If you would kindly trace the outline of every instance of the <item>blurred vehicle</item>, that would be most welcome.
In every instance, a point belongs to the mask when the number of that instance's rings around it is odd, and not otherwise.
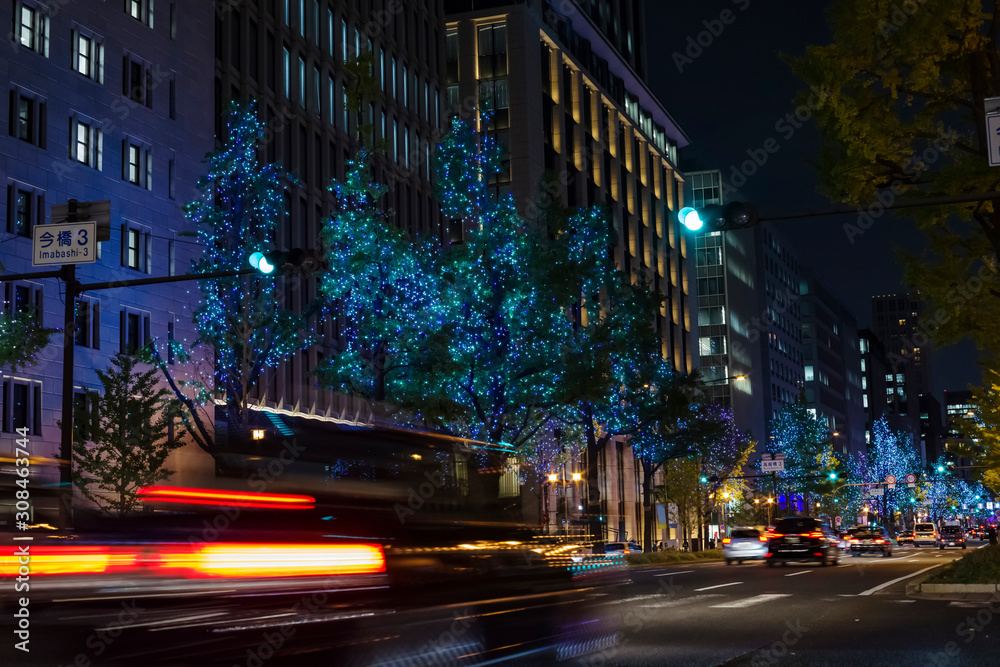
[[[863,526],[856,526],[848,529],[848,530],[839,534],[839,547],[845,552],[850,550],[851,539],[858,531],[863,529]]]
[[[641,553],[642,551],[641,547],[633,542],[608,542],[601,547],[601,551],[604,555],[611,556],[615,556],[628,555],[632,553]]]
[[[961,526],[944,526],[940,532],[937,546],[942,550],[947,547],[958,547],[964,549],[968,548],[967,547]]]
[[[868,526],[857,531],[850,539],[851,544],[850,549],[852,556],[859,556],[863,554],[874,553],[880,554],[884,557],[888,557],[892,555],[892,545],[891,541],[886,534],[884,528],[873,526]]]
[[[914,545],[914,531],[910,530],[903,530],[899,535],[897,539],[897,544],[901,545],[904,544]]]
[[[776,522],[774,531],[770,535],[768,542],[768,551],[765,555],[765,562],[769,568],[777,562],[800,561],[816,561],[824,566],[837,563],[839,558],[839,539],[826,524],[815,518],[805,517],[787,517]]]
[[[924,545],[937,546],[939,535],[935,524],[930,522],[914,523],[914,531],[913,546],[918,547]]]
[[[454,665],[507,661],[526,654],[543,660],[570,659],[613,646],[618,636],[595,607],[629,579],[623,561],[586,554],[586,545],[536,543],[532,530],[517,521],[520,511],[499,493],[504,450],[467,441],[388,429],[331,429],[326,438],[291,440],[297,458],[270,456],[263,446],[251,456],[232,452],[219,456],[228,466],[247,466],[246,474],[217,489],[144,488],[145,512],[125,520],[105,521],[77,512],[76,531],[37,533],[31,543],[31,601],[33,652],[41,664],[69,664],[101,627],[124,631],[98,653],[102,665],[172,664],[181,667],[248,660],[267,637],[268,666],[305,664],[304,655],[343,665]],[[0,555],[0,577],[15,574],[18,562],[7,554]],[[0,589],[0,605],[8,606],[14,587]],[[137,615],[123,617],[123,608],[139,599]],[[252,484],[269,474],[266,490]],[[447,635],[451,642],[430,641]]]
[[[728,537],[722,538],[722,548],[723,556],[727,565],[731,565],[734,561],[740,563],[745,560],[762,560],[767,552],[767,537],[758,530],[750,527],[739,527],[733,529]]]

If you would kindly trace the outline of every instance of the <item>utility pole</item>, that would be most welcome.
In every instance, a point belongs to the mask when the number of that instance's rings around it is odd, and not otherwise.
[[[62,390],[62,422],[60,452],[59,515],[59,528],[71,528],[73,519],[72,512],[73,487],[72,482],[72,453],[74,426],[74,394],[73,389],[75,354],[76,312],[76,300],[81,292],[80,285],[76,278],[76,264],[67,264],[62,267],[62,278],[65,284],[65,292],[63,344],[64,344]],[[78,215],[77,200],[71,198],[68,202],[66,222],[79,222]]]

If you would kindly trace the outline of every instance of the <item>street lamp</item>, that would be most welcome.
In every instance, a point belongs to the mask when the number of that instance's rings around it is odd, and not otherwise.
[[[731,380],[735,381],[748,379],[748,375],[744,374],[738,374],[740,375],[731,376],[723,378],[716,379],[703,382],[701,384],[705,386],[714,386],[718,384],[727,383]]]

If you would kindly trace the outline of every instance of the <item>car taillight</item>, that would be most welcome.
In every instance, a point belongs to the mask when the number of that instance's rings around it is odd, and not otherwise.
[[[377,574],[385,571],[385,561],[382,546],[375,544],[246,544],[231,543],[227,544],[211,544],[163,554],[159,568],[176,569],[181,576],[236,577],[315,576],[359,574]]]
[[[731,538],[727,538],[729,537],[725,538],[722,541],[723,544],[730,544],[731,542]]]
[[[771,533],[768,535],[772,538],[777,538],[784,537],[785,535],[780,533],[774,532],[776,533]]]
[[[111,572],[122,572],[135,568],[137,564],[137,554],[133,549],[104,546],[74,546],[68,547],[40,546],[29,546],[27,555],[22,557],[25,562],[21,562],[17,554],[6,554],[0,560],[0,576],[16,576],[21,566],[26,566],[32,575],[66,575],[99,574]]]
[[[874,543],[879,544],[881,544],[885,542],[885,540],[883,539],[876,539],[875,538]]]
[[[801,534],[801,536],[806,537],[822,537],[823,533],[820,531],[812,531],[814,532],[805,533]]]
[[[766,540],[768,539],[766,535],[760,535],[759,537],[759,541],[763,543],[768,541]]]

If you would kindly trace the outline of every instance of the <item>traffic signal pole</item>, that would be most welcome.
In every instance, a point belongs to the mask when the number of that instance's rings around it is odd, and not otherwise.
[[[86,291],[218,278],[261,273],[256,268],[141,279],[83,283],[76,279],[76,264],[65,264],[59,270],[12,274],[0,274],[0,280],[6,281],[28,279],[61,278],[66,285],[65,296],[63,340],[62,406],[60,452],[59,528],[65,529],[72,526],[72,455],[74,410],[73,391],[75,355],[76,314],[75,306],[78,296]]]
[[[918,200],[894,202],[883,206],[883,210],[890,210],[928,206],[932,206],[993,200],[1000,199],[1000,192],[992,192],[990,193],[976,193],[965,195],[942,197],[935,197]],[[762,215],[758,217],[759,222],[765,222],[787,220],[834,215],[857,214],[860,209],[850,206],[832,206],[824,208],[789,212],[778,215],[768,216]]]

